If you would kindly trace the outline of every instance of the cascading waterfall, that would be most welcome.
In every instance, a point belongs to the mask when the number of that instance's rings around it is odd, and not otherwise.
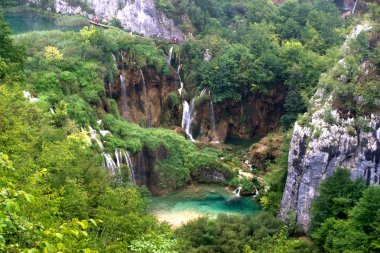
[[[239,186],[239,187],[235,189],[234,193],[236,197],[240,197],[240,194],[242,187]]]
[[[212,138],[212,142],[215,143],[219,143],[219,140],[218,142],[216,134],[215,119],[214,108],[213,101],[211,95],[210,96],[210,104],[211,120],[211,124]]]
[[[103,145],[99,139],[98,140],[98,135],[96,130],[95,130],[90,126],[89,125],[89,130],[91,139],[95,140],[101,149],[103,149]]]
[[[147,88],[145,78],[142,69],[140,69],[141,78],[143,86],[143,95],[144,107],[144,111],[146,114],[146,120],[149,126],[150,124],[150,113],[148,100],[147,93]]]
[[[131,184],[136,185],[136,181],[135,176],[134,169],[130,156],[128,152],[121,149],[115,149],[115,153],[114,151],[116,162],[113,160],[110,154],[103,153],[103,155],[105,159],[105,165],[106,169],[110,172],[112,176],[117,176],[119,177],[115,179],[118,183],[122,183],[121,173],[120,169],[122,165],[126,165],[129,169],[131,178]]]
[[[191,126],[193,119],[194,119],[195,109],[194,99],[193,98],[190,104],[185,100],[183,100],[183,111],[182,124],[182,128],[186,130],[185,131],[191,141],[194,141],[194,139],[192,135]]]
[[[168,54],[167,60],[167,64],[170,65],[171,65],[172,54],[173,52],[173,47],[171,47]]]
[[[112,100],[112,86],[111,82],[108,83],[109,89],[109,96]]]
[[[128,167],[130,171],[131,179],[133,185],[136,185],[136,181],[135,176],[133,165],[129,154],[127,151],[124,151],[124,155],[126,164]]]
[[[122,106],[122,112],[125,114],[127,111],[128,110],[127,99],[128,95],[127,97],[126,81],[124,76],[122,75],[120,75],[121,94]]]
[[[104,153],[103,154],[103,155],[105,159],[105,165],[106,169],[110,172],[112,176],[114,176],[116,171],[117,166],[116,165],[114,161],[111,156],[111,155]]]

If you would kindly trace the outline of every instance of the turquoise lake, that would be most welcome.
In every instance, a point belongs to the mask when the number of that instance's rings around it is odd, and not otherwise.
[[[28,32],[35,31],[50,30],[73,31],[79,31],[82,27],[64,26],[57,26],[54,19],[50,18],[33,15],[9,15],[7,14],[3,16],[8,23],[14,34],[18,34]]]
[[[253,197],[237,197],[224,187],[211,185],[199,185],[201,186],[190,187],[176,193],[167,196],[155,197],[151,197],[152,201],[150,205],[150,213],[154,214],[159,220],[167,222],[174,227],[177,227],[193,219],[204,216],[214,217],[219,214],[244,215],[251,215],[260,210],[260,207]]]

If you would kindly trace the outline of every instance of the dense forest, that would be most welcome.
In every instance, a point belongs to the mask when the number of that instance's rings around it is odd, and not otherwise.
[[[154,5],[187,35],[188,39],[179,45],[155,38],[147,38],[118,28],[108,29],[83,25],[83,18],[46,12],[33,2],[24,6],[27,1],[6,0],[0,4],[0,252],[126,252],[139,253],[196,252],[200,253],[269,252],[376,252],[380,250],[380,187],[367,185],[363,179],[352,181],[349,170],[341,168],[321,182],[318,196],[311,208],[312,219],[309,231],[305,231],[296,224],[294,212],[289,213],[285,221],[277,218],[286,178],[291,134],[295,122],[305,123],[311,106],[310,100],[323,82],[338,95],[334,102],[356,116],[365,116],[379,111],[380,89],[378,79],[362,80],[359,66],[365,60],[370,61],[378,78],[380,67],[379,27],[380,7],[374,3],[366,3],[362,13],[342,19],[340,9],[331,0],[287,1],[278,5],[266,0],[221,1],[211,0],[157,0]],[[230,103],[243,103],[250,96],[265,97],[277,90],[284,95],[278,127],[267,135],[269,150],[260,165],[253,166],[249,173],[253,177],[241,178],[239,170],[244,149],[235,145],[194,142],[174,126],[180,120],[162,113],[157,126],[152,127],[147,119],[135,123],[123,115],[123,102],[112,89],[111,84],[123,85],[123,77],[134,72],[145,86],[144,73],[152,83],[153,77],[167,83],[184,82],[184,93],[172,87],[161,102],[164,112],[174,114],[184,110],[184,101],[193,99],[195,109],[211,102],[215,107]],[[216,182],[248,195],[255,191],[261,210],[250,215],[235,215],[221,214],[216,217],[200,217],[174,230],[168,223],[159,221],[148,209],[152,194],[168,194],[192,184]],[[52,30],[13,34],[3,14],[18,12],[51,17],[66,25],[80,27],[79,32]],[[345,42],[356,25],[368,23],[372,28]],[[333,67],[344,56],[344,47],[351,48],[351,54],[345,58],[349,71]],[[141,177],[132,167],[132,162],[141,167],[153,167],[152,171]],[[79,0],[69,0],[72,4],[91,10]],[[54,8],[54,1],[41,1],[40,5]],[[153,106],[142,102],[138,106],[145,112]],[[343,75],[349,80],[344,85],[335,80]],[[146,100],[150,93],[134,87]],[[110,156],[117,161],[117,166],[110,166]],[[121,21],[114,19],[112,25],[121,27]],[[360,97],[363,103],[354,102],[354,97]],[[251,149],[262,144],[256,140]],[[144,155],[147,166],[140,164]]]

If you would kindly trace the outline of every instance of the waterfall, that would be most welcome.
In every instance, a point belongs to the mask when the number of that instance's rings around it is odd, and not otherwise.
[[[122,106],[122,113],[125,114],[126,114],[128,110],[127,99],[127,94],[126,81],[124,76],[122,75],[120,75],[121,94]]]
[[[136,185],[136,181],[135,176],[133,165],[129,154],[127,151],[124,151],[124,155],[126,164],[128,167],[130,171],[131,179],[131,183],[134,185]]]
[[[122,62],[122,66],[124,66],[124,58],[123,49],[120,49],[120,53]]]
[[[234,190],[234,193],[236,197],[240,197],[240,194],[242,187],[239,186],[239,187]]]
[[[98,135],[96,130],[95,130],[90,126],[89,125],[90,138],[96,141],[100,148],[103,149],[103,145],[99,139],[98,140]]]
[[[168,54],[167,60],[167,64],[170,65],[171,65],[171,61],[172,57],[173,47],[171,47]]]
[[[55,114],[55,112],[53,108],[51,106],[50,109],[49,109],[51,114]]]
[[[112,86],[111,82],[108,83],[109,89],[109,96],[112,100]]]
[[[210,104],[211,120],[211,125],[212,137],[211,139],[213,143],[219,143],[219,140],[218,142],[216,134],[215,119],[214,108],[213,101],[210,95]]]
[[[118,69],[117,64],[116,56],[112,53],[112,56],[115,68]]]
[[[182,92],[184,84],[183,83],[180,75],[181,65],[181,59],[179,55],[179,64],[177,68],[177,74],[180,81],[180,88],[178,90],[179,94],[182,95]]]
[[[140,69],[141,78],[143,86],[143,95],[144,107],[144,111],[146,115],[146,121],[150,126],[150,113],[148,100],[147,93],[147,88],[145,78],[142,69]]]
[[[357,0],[356,0],[353,7],[351,14],[354,14],[356,10],[357,4]]]
[[[380,140],[380,127],[379,127],[376,132],[376,137],[379,142]]]
[[[114,161],[110,155],[105,153],[103,153],[103,155],[105,159],[105,166],[108,171],[114,176],[115,174],[116,167],[117,167]]]
[[[115,155],[116,163],[113,159],[110,154],[103,153],[103,157],[105,158],[105,165],[106,169],[110,172],[112,176],[119,176],[114,180],[119,183],[123,183],[122,179],[121,173],[122,175],[122,173],[120,169],[122,165],[126,165],[128,168],[130,172],[131,180],[131,184],[136,186],[136,182],[133,165],[129,154],[128,152],[121,149],[116,148],[114,153]]]
[[[182,128],[183,128],[190,139],[192,141],[194,141],[191,130],[191,125],[194,118],[195,109],[194,100],[195,99],[193,99],[190,104],[190,106],[186,100],[183,100],[183,111],[182,124]]]

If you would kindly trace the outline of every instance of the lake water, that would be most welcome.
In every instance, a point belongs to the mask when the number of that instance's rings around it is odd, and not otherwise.
[[[157,217],[159,221],[166,221],[174,227],[178,227],[182,224],[199,217],[205,216],[214,217],[219,214],[244,215],[250,215],[260,210],[260,206],[255,201],[252,197],[237,197],[232,193],[228,191],[225,187],[210,185],[199,185],[201,186],[190,187],[176,193],[166,196],[156,197],[152,197],[152,201],[150,205],[150,212]]]
[[[50,18],[37,16],[33,15],[4,15],[5,20],[7,21],[14,34],[18,34],[28,32],[42,30],[51,30],[72,31],[79,31],[82,27],[64,26],[57,26],[54,19]]]

